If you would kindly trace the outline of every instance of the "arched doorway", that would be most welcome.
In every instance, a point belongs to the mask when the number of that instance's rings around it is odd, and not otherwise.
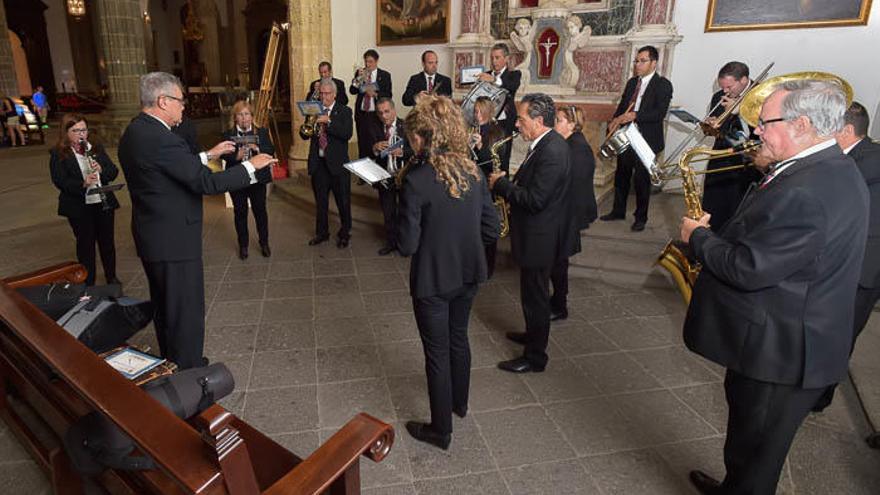
[[[20,38],[15,32],[8,30],[8,35],[12,49],[12,54],[17,82],[18,95],[29,95],[32,91],[31,79],[27,61],[27,57]]]

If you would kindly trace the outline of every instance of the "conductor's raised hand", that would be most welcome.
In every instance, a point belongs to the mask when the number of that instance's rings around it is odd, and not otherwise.
[[[232,153],[235,149],[235,142],[227,140],[219,143],[212,148],[207,152],[208,158],[209,159],[218,157],[222,155]]]
[[[262,153],[250,158],[249,162],[255,169],[259,170],[275,163],[279,160],[268,154]]]

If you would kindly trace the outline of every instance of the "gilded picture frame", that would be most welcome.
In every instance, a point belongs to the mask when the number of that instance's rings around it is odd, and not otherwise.
[[[450,7],[451,0],[376,0],[376,37],[378,46],[433,44],[447,43],[449,39]]]
[[[789,29],[867,25],[873,0],[709,0],[705,28],[705,32],[719,32],[749,30]]]

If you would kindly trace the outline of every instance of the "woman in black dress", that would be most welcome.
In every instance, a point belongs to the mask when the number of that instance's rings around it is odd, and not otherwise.
[[[59,138],[55,147],[50,150],[50,172],[53,183],[59,190],[58,214],[67,218],[75,236],[78,262],[87,269],[86,285],[94,285],[96,276],[96,240],[100,252],[105,278],[108,284],[117,284],[114,233],[114,216],[119,204],[112,191],[101,195],[87,193],[89,189],[109,184],[118,174],[118,169],[107,154],[102,146],[89,141],[88,123],[83,115],[67,114],[62,117]]]
[[[447,449],[451,440],[452,412],[463,418],[467,413],[470,369],[470,352],[467,333],[470,309],[479,283],[486,281],[486,266],[483,245],[498,236],[498,219],[484,178],[470,156],[467,134],[459,107],[447,98],[428,95],[421,98],[405,120],[405,129],[414,154],[400,175],[399,252],[405,256],[411,256],[410,288],[415,316],[424,350],[431,415],[431,423],[411,421],[406,424],[407,431],[416,439]]]
[[[267,191],[266,184],[272,181],[271,167],[267,167],[254,173],[258,182],[242,189],[230,192],[233,202],[235,227],[239,246],[239,258],[243,260],[248,257],[249,236],[247,215],[249,200],[257,229],[262,256],[267,257],[271,255],[268,237]],[[229,129],[223,135],[224,140],[234,140],[251,139],[257,142],[238,144],[234,152],[220,157],[226,162],[226,168],[238,166],[249,157],[262,153],[273,155],[275,151],[267,129],[256,127],[253,122],[254,117],[250,103],[243,100],[235,103],[232,109]]]

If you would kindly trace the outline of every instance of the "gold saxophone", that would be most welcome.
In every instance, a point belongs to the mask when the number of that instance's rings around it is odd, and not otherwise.
[[[500,196],[495,196],[494,205],[497,211],[500,221],[500,237],[506,237],[509,233],[509,212],[510,208],[508,203]],[[501,160],[499,152],[501,147],[518,136],[519,132],[513,132],[512,134],[492,144],[490,151],[491,158],[493,166],[493,172],[497,172],[500,170]]]
[[[699,220],[704,214],[701,204],[700,192],[696,184],[695,176],[710,173],[717,173],[744,168],[750,165],[735,165],[707,171],[696,172],[690,167],[692,162],[732,156],[756,150],[762,144],[758,141],[747,141],[746,143],[727,149],[715,150],[704,147],[694,147],[683,153],[678,163],[678,168],[681,178],[688,218]],[[692,262],[685,253],[688,249],[687,245],[679,240],[671,240],[667,244],[655,262],[667,270],[673,279],[686,304],[690,302],[693,288],[701,268],[698,262]]]

